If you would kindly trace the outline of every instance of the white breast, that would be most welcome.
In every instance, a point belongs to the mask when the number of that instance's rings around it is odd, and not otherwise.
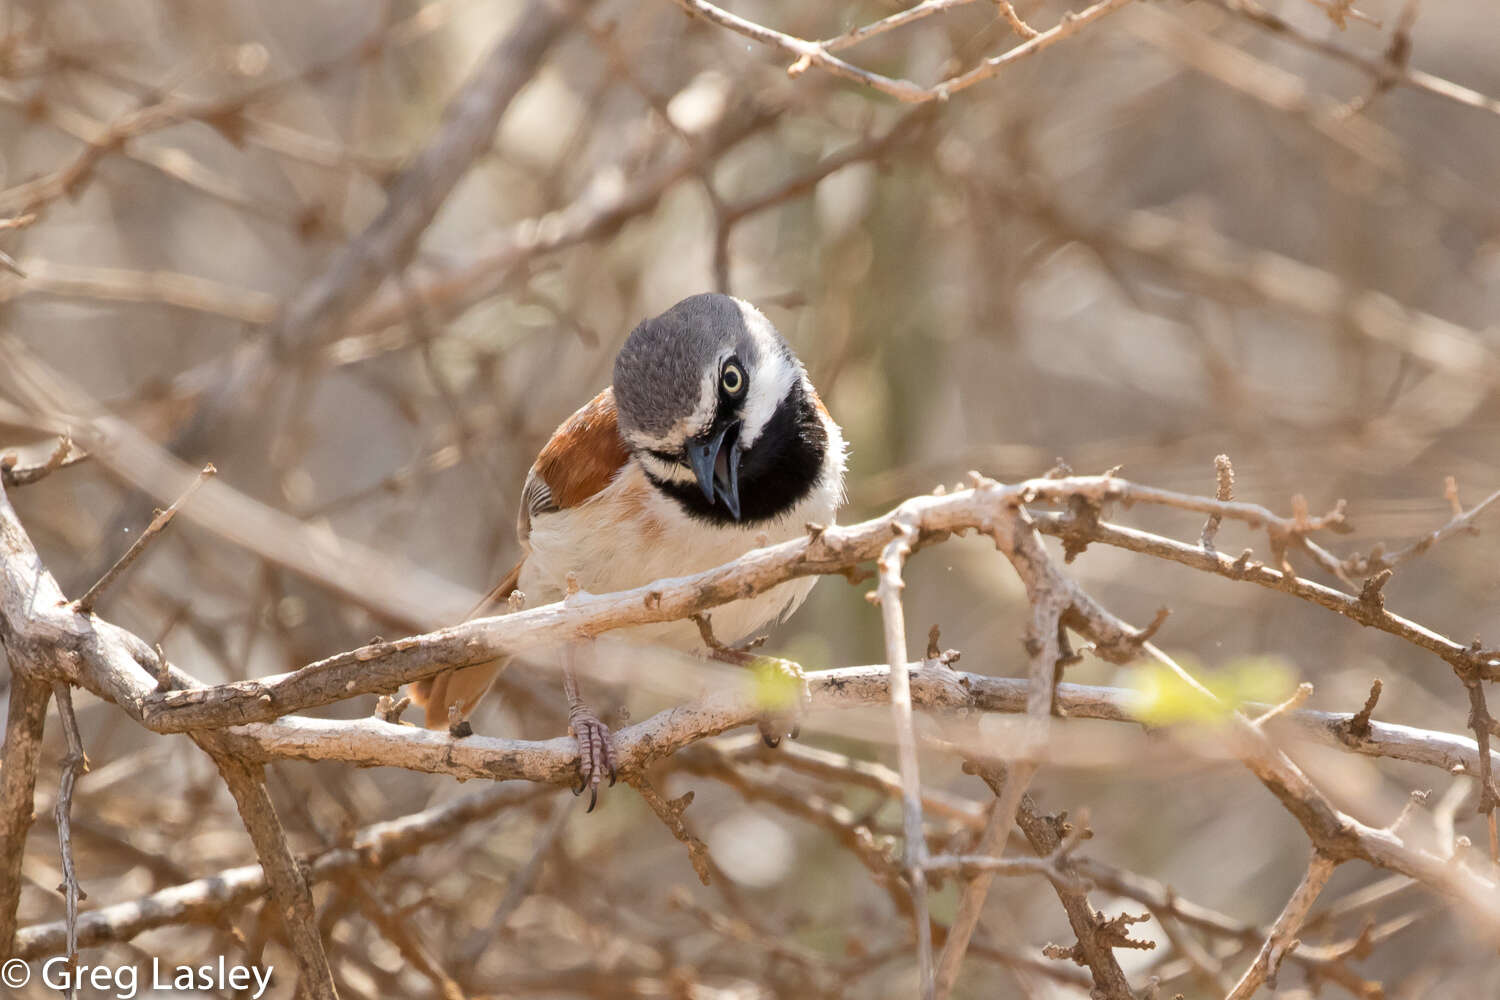
[[[837,425],[825,418],[828,448],[818,486],[782,519],[748,526],[709,524],[689,517],[677,503],[654,488],[634,460],[627,463],[608,487],[587,501],[572,508],[537,515],[532,519],[528,553],[518,583],[532,607],[563,598],[568,575],[573,572],[581,589],[597,594],[629,589],[692,574],[729,562],[757,546],[761,534],[769,545],[805,534],[807,522],[831,524],[843,499],[844,443]],[[721,606],[710,613],[718,640],[732,643],[758,635],[787,616],[806,599],[817,577],[786,582],[760,595]],[[685,651],[702,651],[703,644],[695,623],[690,621],[643,625],[616,633],[640,641],[664,644]]]

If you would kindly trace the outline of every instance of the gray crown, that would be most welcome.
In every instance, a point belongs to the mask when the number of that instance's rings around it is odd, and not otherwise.
[[[686,298],[665,312],[638,325],[625,342],[614,364],[613,384],[622,430],[628,435],[635,430],[654,437],[664,436],[680,421],[693,416],[698,406],[705,371],[716,371],[721,359],[731,354],[737,355],[753,379],[763,349],[781,350],[790,356],[790,349],[767,319],[752,307],[724,294],[706,293]]]

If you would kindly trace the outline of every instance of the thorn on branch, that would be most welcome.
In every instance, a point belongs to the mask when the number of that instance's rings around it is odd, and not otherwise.
[[[1275,719],[1296,709],[1308,700],[1314,691],[1314,687],[1311,683],[1302,682],[1290,697],[1268,710],[1252,721],[1252,725],[1258,728]]]
[[[925,657],[928,662],[936,662],[944,666],[950,667],[960,659],[961,651],[954,649],[942,650],[940,643],[940,627],[937,623],[929,629],[928,642]]]
[[[1370,552],[1365,557],[1353,556],[1345,560],[1344,567],[1346,573],[1368,576],[1387,568],[1391,568],[1391,563],[1385,556],[1385,542],[1377,542],[1371,548]]]
[[[1462,518],[1465,512],[1460,501],[1455,476],[1449,475],[1445,477],[1444,497],[1449,502],[1453,518]]]
[[[1024,21],[1015,10],[1011,0],[994,0],[1000,14],[1007,23],[1013,32],[1023,39],[1030,39],[1035,37],[1040,33]]]
[[[393,699],[389,694],[382,694],[377,701],[373,716],[391,724],[399,724],[401,715],[411,703],[411,696],[403,696],[399,699]]]
[[[1365,579],[1358,599],[1362,605],[1372,612],[1379,613],[1384,611],[1383,588],[1393,575],[1393,570],[1388,567]]]
[[[1069,500],[1069,512],[1064,521],[1061,537],[1063,543],[1065,563],[1070,563],[1080,554],[1085,551],[1089,543],[1098,534],[1100,507],[1098,503],[1087,499],[1080,495],[1074,495]]]
[[[1106,636],[1096,636],[1091,650],[1101,658],[1112,663],[1122,664],[1131,662],[1140,656],[1143,649],[1157,634],[1172,613],[1170,608],[1162,606],[1157,611],[1150,622],[1143,628],[1114,630],[1113,634]],[[1064,614],[1064,622],[1079,631],[1080,623],[1075,620],[1073,614]],[[1065,642],[1062,647],[1065,656],[1070,652]]]
[[[1097,943],[1107,949],[1124,948],[1140,950],[1155,950],[1156,942],[1134,939],[1129,936],[1129,926],[1150,920],[1150,913],[1135,915],[1123,912],[1115,917],[1106,919],[1099,912],[1094,912],[1092,933]],[[1070,961],[1080,966],[1087,965],[1084,945],[1076,941],[1071,947],[1065,947],[1051,943],[1043,947],[1043,956],[1062,961]]]
[[[1291,497],[1293,528],[1294,532],[1303,533],[1309,531],[1312,527],[1308,503],[1305,495],[1298,493]]]
[[[1169,607],[1163,606],[1158,609],[1153,618],[1144,628],[1137,631],[1131,638],[1131,642],[1138,648],[1151,641],[1167,620],[1171,612]]]
[[[1415,809],[1419,806],[1425,805],[1430,795],[1430,790],[1412,790],[1398,815],[1385,829],[1393,836],[1399,837],[1402,829],[1408,822]]]
[[[1377,677],[1372,680],[1369,694],[1362,708],[1346,722],[1341,724],[1339,728],[1347,737],[1357,740],[1362,740],[1369,735],[1371,718],[1383,690],[1383,681]]]
[[[700,637],[707,648],[715,653],[722,653],[731,652],[730,648],[719,640],[715,634],[712,625],[711,615],[706,612],[692,614],[691,619],[697,627]]]
[[[999,486],[998,481],[985,476],[976,470],[969,470],[967,474],[971,488],[981,491],[995,488]]]
[[[1214,460],[1217,484],[1215,498],[1224,504],[1233,501],[1234,472],[1232,464],[1227,454],[1218,454]],[[1214,539],[1221,524],[1222,514],[1215,512],[1208,517],[1200,537],[1200,544],[1205,551],[1215,555]]]
[[[153,665],[153,671],[156,681],[156,692],[164,692],[172,689],[172,682],[169,664],[161,644],[157,643],[154,647],[155,657]]]
[[[0,482],[6,487],[22,486],[37,482],[58,469],[86,458],[87,454],[82,452],[70,461],[69,457],[73,446],[70,433],[65,431],[59,438],[54,450],[45,462],[39,465],[19,467],[19,456],[12,451],[0,456]]]

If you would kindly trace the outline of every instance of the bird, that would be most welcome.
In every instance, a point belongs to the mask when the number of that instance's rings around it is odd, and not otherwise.
[[[713,292],[690,296],[632,329],[614,361],[612,382],[563,422],[541,450],[525,479],[516,523],[522,558],[488,595],[475,614],[502,607],[518,592],[530,606],[560,600],[573,589],[606,594],[719,566],[760,545],[784,541],[806,532],[808,524],[831,525],[845,498],[846,443],[792,348],[762,312],[744,300]],[[450,670],[410,686],[410,696],[424,711],[424,725],[466,735],[468,718],[508,662],[508,658]],[[580,778],[575,794],[589,787],[592,811],[603,776],[617,776],[612,735],[580,695],[569,649],[563,650],[562,671],[571,732],[578,743]],[[805,601],[817,577],[792,580],[716,609],[711,620],[718,640],[732,646],[783,621]],[[694,653],[704,648],[704,632],[690,620],[632,626],[617,633],[629,639]]]

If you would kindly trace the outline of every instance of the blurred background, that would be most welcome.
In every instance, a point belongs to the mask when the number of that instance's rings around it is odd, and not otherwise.
[[[586,4],[543,58],[421,235],[412,259],[294,344],[287,312],[384,208],[388,183],[437,131],[447,105],[492,47],[535,12],[494,0],[235,2],[0,0],[0,218],[37,217],[0,235],[21,274],[0,272],[0,445],[44,459],[60,427],[28,388],[50,372],[78,412],[107,413],[322,537],[346,539],[478,593],[513,566],[515,510],[527,467],[554,427],[607,382],[615,352],[634,324],[696,291],[720,289],[756,302],[793,344],[851,444],[847,523],[976,470],[1012,482],[1057,463],[1211,497],[1216,453],[1234,459],[1237,495],[1289,515],[1296,493],[1318,514],[1346,497],[1353,532],[1327,542],[1340,556],[1406,542],[1448,520],[1447,475],[1466,506],[1500,488],[1500,185],[1500,42],[1500,8],[1454,0],[1271,3],[1284,31],[1236,1],[1140,0],[947,101],[911,106],[817,70],[788,76],[790,57],[659,2]],[[391,866],[319,886],[316,896],[340,988],[349,996],[913,996],[910,925],[838,832],[899,833],[898,804],[740,744],[739,787],[716,765],[664,767],[657,787],[698,796],[686,816],[723,871],[714,888],[697,885],[685,852],[628,788],[613,789],[593,816],[552,790]],[[1304,834],[1242,766],[1121,738],[1120,726],[1075,724],[1100,752],[1043,770],[1032,790],[1044,810],[1089,810],[1089,857],[1150,877],[1252,929],[1272,920],[1306,867]],[[1170,606],[1159,644],[1206,674],[1249,672],[1316,684],[1311,707],[1350,712],[1381,677],[1380,719],[1463,733],[1466,691],[1438,658],[1285,596],[1095,545],[1069,569],[1109,609],[1138,625]],[[400,618],[182,519],[100,608],[207,682],[277,673],[401,629]],[[184,738],[145,735],[113,707],[79,696],[92,773],[78,783],[74,833],[88,906],[120,902],[254,857],[210,762]],[[1354,863],[1341,867],[1304,942],[1350,943],[1369,925],[1377,943],[1329,972],[1287,963],[1276,995],[1500,996],[1500,963],[1441,902]],[[1024,594],[990,543],[970,538],[916,555],[905,597],[914,642],[934,622],[970,671],[1024,676]],[[162,501],[106,463],[85,462],[11,495],[46,563],[75,597],[120,554]],[[444,777],[287,762],[271,770],[272,791],[298,850],[316,851],[363,827],[473,793]],[[1042,944],[1072,940],[1056,898],[1041,879],[998,882],[956,996],[1087,996],[1076,967],[1040,958]],[[1457,640],[1496,643],[1497,536],[1450,541],[1400,571],[1384,591],[1390,608]],[[976,1],[840,52],[884,74],[931,84],[1019,41],[993,3]],[[1466,778],[1327,752],[1296,755],[1339,805],[1374,826],[1391,822],[1414,789],[1456,802],[1457,832],[1485,842]],[[274,995],[291,996],[293,964],[259,902],[84,954],[91,964],[252,954],[283,967]],[[832,577],[767,647],[813,668],[883,661],[878,611]],[[1135,983],[1163,975],[1165,995],[1219,996],[1200,951],[1236,977],[1257,945],[1167,918],[1136,927],[1157,949],[1118,953]],[[552,678],[516,668],[474,721],[479,732],[544,739],[565,732],[565,703]],[[23,925],[61,918],[55,836],[47,810],[63,745],[51,726],[20,909]],[[733,12],[798,38],[830,38],[901,6],[735,0]],[[924,755],[924,782],[985,805],[989,792],[951,756]],[[889,744],[820,734],[814,718],[801,744],[893,765]],[[1136,509],[1114,519],[1193,542],[1202,519]],[[637,720],[673,702],[654,690],[620,690],[595,701]],[[1132,673],[1089,657],[1067,679],[1128,686]],[[1017,0],[1015,11],[1038,29],[1058,24],[1066,4]],[[1232,555],[1265,539],[1226,523],[1217,544]],[[819,824],[754,788],[829,807]],[[1093,901],[1110,915],[1144,906],[1098,890]],[[951,919],[957,884],[934,895],[934,918]],[[1423,86],[1394,80],[1408,56]],[[363,698],[328,712],[368,715]],[[1358,889],[1390,890],[1337,909]],[[262,350],[253,378],[235,366]]]

